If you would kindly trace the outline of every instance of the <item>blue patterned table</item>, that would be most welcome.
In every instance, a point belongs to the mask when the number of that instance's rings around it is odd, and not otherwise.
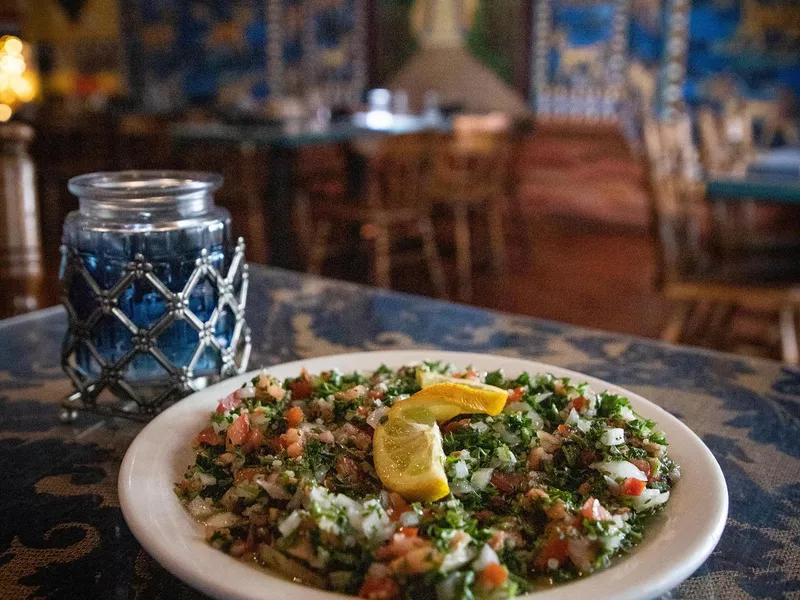
[[[707,443],[723,467],[730,492],[729,521],[718,548],[696,574],[667,597],[678,598],[800,598],[800,372],[771,361],[746,359],[466,307],[275,270],[253,268],[248,311],[254,334],[253,367],[304,357],[359,350],[411,348],[438,348],[522,356],[581,371],[633,389],[680,417]],[[197,598],[201,597],[167,573],[142,551],[122,519],[115,490],[121,456],[142,425],[83,415],[72,427],[57,423],[58,402],[70,387],[59,367],[59,344],[65,328],[65,316],[59,307],[0,323],[0,473],[4,485],[0,500],[0,598]]]

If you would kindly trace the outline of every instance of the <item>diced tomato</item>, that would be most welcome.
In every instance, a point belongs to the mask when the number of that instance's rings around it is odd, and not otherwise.
[[[401,527],[399,530],[405,537],[410,538],[418,537],[418,527]]]
[[[302,421],[305,415],[300,407],[293,407],[285,413],[285,417],[289,426],[291,427],[295,427]]]
[[[242,414],[227,428],[227,445],[242,445],[246,439],[250,429],[248,415],[246,414]]]
[[[549,559],[557,559],[561,565],[569,558],[569,550],[567,538],[562,538],[557,532],[553,532],[548,538],[536,557],[533,565],[540,569],[547,569]]]
[[[602,505],[599,500],[592,497],[589,497],[582,507],[580,513],[584,517],[593,521],[604,521],[611,520],[612,516]]]
[[[584,397],[580,396],[580,397],[575,398],[571,401],[573,406],[576,410],[577,411],[581,411],[588,403],[586,399]]]
[[[196,444],[203,443],[213,446],[222,445],[224,442],[224,438],[219,434],[214,431],[212,427],[208,427],[202,431],[195,437],[194,441]]]
[[[572,434],[572,430],[570,426],[565,424],[560,424],[562,425],[558,425],[557,430],[563,437],[566,437]]]
[[[511,403],[520,402],[524,396],[524,389],[521,387],[517,387],[510,391],[509,390],[508,396],[507,403]]]
[[[385,394],[384,390],[380,388],[374,388],[369,390],[367,394],[368,398],[373,399],[383,399]]]
[[[259,448],[264,440],[264,432],[256,426],[250,429],[244,443],[244,448],[246,452],[251,452]]]
[[[564,383],[561,381],[556,381],[554,384],[554,391],[559,394],[563,394],[566,393],[566,389]]]
[[[628,461],[635,466],[647,476],[648,481],[652,481],[652,466],[650,462],[644,459],[631,459]]]
[[[313,391],[313,385],[306,375],[289,384],[289,387],[292,392],[292,398],[296,400],[299,399],[303,399],[309,397]]]
[[[367,576],[364,581],[359,591],[359,596],[371,600],[391,600],[400,596],[400,590],[394,579],[387,577],[376,578]]]
[[[635,478],[626,478],[622,486],[622,494],[630,496],[640,496],[644,490],[646,486],[646,482]]]
[[[523,477],[520,474],[506,473],[495,471],[492,476],[490,481],[500,492],[507,493],[515,491],[519,486]]]
[[[224,413],[239,407],[241,404],[241,400],[236,392],[232,392],[232,393],[225,397],[219,404],[216,410],[217,413]]]
[[[265,472],[264,468],[258,467],[246,467],[238,470],[234,476],[234,483],[237,484],[241,483],[245,481],[252,481],[256,476]]]
[[[502,586],[508,578],[508,573],[504,566],[497,563],[490,563],[479,573],[478,582],[482,587],[489,589],[496,589]]]

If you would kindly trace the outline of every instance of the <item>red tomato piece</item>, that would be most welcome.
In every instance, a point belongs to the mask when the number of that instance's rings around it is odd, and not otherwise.
[[[628,461],[635,466],[647,476],[648,481],[652,481],[652,466],[650,462],[644,459],[631,459]]]
[[[593,521],[602,521],[611,520],[612,516],[602,505],[596,498],[589,497],[582,507],[580,513],[584,517]]]
[[[199,433],[195,438],[194,442],[197,444],[201,443],[205,443],[211,446],[215,446],[220,445],[224,443],[224,438],[219,434],[214,431],[212,427],[208,427]]]
[[[626,478],[622,486],[622,494],[630,496],[640,496],[646,487],[646,482],[638,479],[632,478]]]
[[[524,395],[524,389],[521,387],[517,387],[510,391],[509,390],[508,396],[507,403],[512,403],[521,401]]]
[[[391,577],[384,577],[378,578],[367,576],[359,591],[359,596],[371,600],[389,600],[400,597],[400,590],[396,582]]]
[[[478,578],[478,583],[483,587],[489,589],[496,589],[502,586],[508,578],[508,572],[503,566],[497,563],[490,563],[482,570]]]
[[[227,434],[227,443],[230,445],[242,445],[246,439],[250,430],[248,415],[246,414],[242,414],[228,427]]]
[[[291,427],[295,427],[302,421],[305,415],[300,407],[293,407],[285,413],[285,417],[289,426]]]
[[[568,540],[559,536],[557,532],[553,532],[547,540],[537,555],[533,565],[540,569],[547,569],[547,564],[550,559],[557,559],[561,565],[569,559],[569,553]]]
[[[241,400],[236,392],[232,392],[232,393],[225,397],[219,404],[215,412],[222,413],[227,412],[239,407],[241,404]]]

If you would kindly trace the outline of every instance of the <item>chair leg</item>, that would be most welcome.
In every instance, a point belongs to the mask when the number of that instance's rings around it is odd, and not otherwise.
[[[382,225],[378,227],[374,240],[374,255],[373,262],[375,284],[380,288],[390,288],[390,237],[388,227]]]
[[[795,308],[790,306],[781,309],[780,314],[780,327],[782,354],[783,361],[789,364],[797,365],[800,361],[800,355],[798,348],[797,332],[795,322]]]
[[[307,271],[312,274],[320,274],[327,254],[327,245],[331,230],[331,223],[328,221],[322,221],[318,224],[315,238],[311,247]]]
[[[456,256],[458,279],[458,296],[460,300],[467,301],[471,299],[472,293],[472,282],[471,277],[472,273],[471,256],[471,247],[469,223],[468,206],[458,204],[454,206]]]
[[[681,302],[675,306],[670,315],[667,325],[662,333],[662,340],[672,343],[676,343],[680,341],[686,322],[690,314],[692,306],[689,302]]]
[[[495,271],[500,271],[503,267],[505,259],[505,239],[503,227],[503,214],[501,201],[493,200],[490,205],[488,214],[489,226],[490,243],[492,258],[492,266]]]
[[[418,228],[423,244],[423,250],[432,281],[436,291],[437,297],[446,299],[448,295],[446,282],[443,268],[436,245],[433,226],[430,218],[423,218],[418,221]]]

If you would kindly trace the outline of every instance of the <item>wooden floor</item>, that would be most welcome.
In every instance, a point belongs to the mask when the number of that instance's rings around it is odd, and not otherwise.
[[[531,222],[507,224],[508,252],[506,268],[500,273],[493,273],[487,264],[480,265],[479,251],[475,266],[472,304],[501,311],[560,321],[581,326],[649,337],[658,337],[666,319],[667,306],[654,287],[655,258],[654,249],[648,236],[639,230],[617,229],[571,222],[565,218],[544,217]],[[421,267],[406,267],[394,270],[393,287],[404,292],[430,294],[431,290],[425,277],[419,276]],[[450,289],[455,290],[455,264],[445,242],[443,252],[446,269],[450,275]],[[477,234],[473,245],[477,250],[484,244]],[[521,227],[527,228],[528,238],[521,232]]]

